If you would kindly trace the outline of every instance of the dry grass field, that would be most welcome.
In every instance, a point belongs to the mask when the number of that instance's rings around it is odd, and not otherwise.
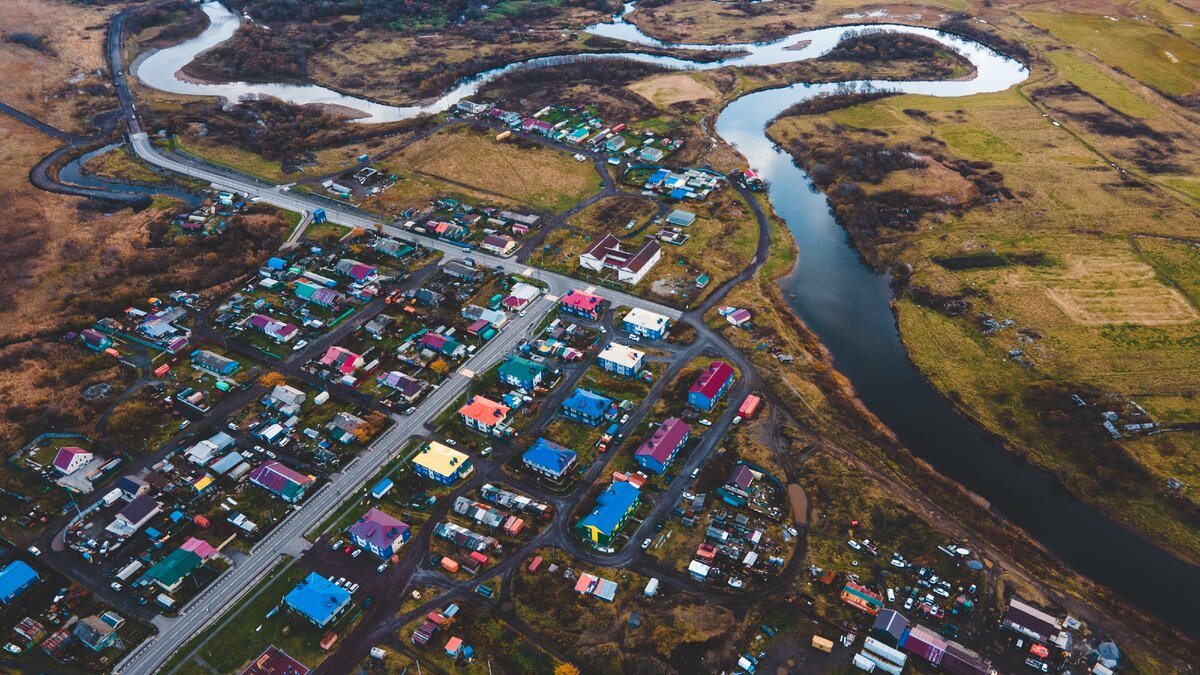
[[[717,97],[719,92],[690,74],[682,73],[670,73],[651,77],[629,85],[629,89],[653,104],[663,107],[682,102],[707,101]]]
[[[911,264],[910,294],[897,303],[900,329],[913,361],[942,391],[985,426],[1009,440],[1016,451],[1059,475],[1068,489],[1104,507],[1111,515],[1193,560],[1200,559],[1200,535],[1193,514],[1200,495],[1171,495],[1163,486],[1167,477],[1200,482],[1200,434],[1190,431],[1110,442],[1093,407],[1075,411],[1058,407],[1061,398],[1077,391],[1097,402],[1136,400],[1159,423],[1200,422],[1197,402],[1200,256],[1192,240],[1200,239],[1198,124],[1180,103],[1193,95],[1191,53],[1164,29],[1165,16],[1183,37],[1200,16],[1164,2],[1146,4],[1167,15],[1134,20],[1141,10],[1101,1],[1056,7],[1030,2],[1017,14],[993,10],[1005,29],[1018,31],[1032,50],[1048,57],[1034,64],[1031,81],[1012,91],[960,99],[894,97],[822,114],[787,118],[772,126],[772,135],[802,155],[855,143],[905,149],[932,158],[941,169],[894,171],[876,184],[860,183],[867,197],[890,191],[935,198],[952,191],[961,197],[925,214],[912,231],[886,229],[856,233],[873,264]],[[963,160],[998,174],[1006,191],[984,205],[969,191],[951,190]],[[1002,266],[960,269],[936,262],[994,253],[1004,259]],[[986,335],[981,316],[1013,321],[1007,328]],[[947,311],[942,304],[954,298],[966,302],[966,311]],[[1025,368],[1009,355],[1019,348]]]
[[[496,142],[492,135],[458,127],[443,131],[415,143],[393,157],[392,163],[404,171],[421,173],[516,201],[542,211],[560,212],[572,206],[600,189],[599,178],[591,162],[577,162],[567,153],[529,144],[525,147],[512,141]]]

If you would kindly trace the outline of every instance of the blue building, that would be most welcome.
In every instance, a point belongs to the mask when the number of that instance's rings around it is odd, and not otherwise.
[[[0,603],[9,604],[39,580],[37,573],[24,561],[18,560],[12,562],[2,570],[0,570]]]
[[[629,517],[636,509],[640,499],[640,491],[629,482],[614,482],[597,497],[596,507],[576,525],[576,530],[583,539],[601,546],[609,546]]]
[[[610,372],[627,377],[633,377],[643,368],[645,360],[645,354],[638,350],[614,342],[609,344],[598,356],[597,363],[601,369]]]
[[[389,478],[383,478],[375,485],[371,492],[372,497],[377,499],[381,498],[391,491],[394,486],[394,482]]]
[[[599,425],[604,419],[613,403],[611,399],[586,389],[576,388],[571,396],[563,402],[563,413],[567,418],[587,424],[594,427]]]
[[[240,365],[237,361],[207,350],[195,350],[191,355],[191,359],[192,365],[218,375],[228,376],[233,374],[239,369]]]
[[[522,460],[526,467],[535,472],[557,481],[562,479],[574,465],[577,459],[576,452],[543,438],[538,438],[534,443],[522,456]]]
[[[722,361],[714,361],[701,374],[689,390],[688,395],[688,404],[701,411],[711,411],[719,399],[728,389],[734,380],[734,370],[729,364]]]
[[[316,573],[310,573],[307,578],[285,596],[284,604],[319,627],[324,627],[333,622],[350,603],[350,592]]]
[[[498,370],[499,381],[532,393],[534,388],[542,382],[545,376],[546,368],[541,364],[519,356],[511,356]]]
[[[653,340],[660,340],[666,336],[669,326],[669,317],[639,308],[633,308],[622,320],[621,329],[629,333]]]

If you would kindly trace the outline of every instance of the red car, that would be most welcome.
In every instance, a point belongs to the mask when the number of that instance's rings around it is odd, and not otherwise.
[[[346,545],[343,550],[343,553],[347,555],[351,553],[353,549],[353,545]]]

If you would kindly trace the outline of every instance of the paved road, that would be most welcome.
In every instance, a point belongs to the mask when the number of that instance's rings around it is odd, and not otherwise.
[[[297,555],[308,547],[302,536],[332,513],[343,500],[358,489],[384,465],[396,456],[409,438],[423,434],[425,422],[466,391],[471,379],[456,371],[418,405],[414,415],[394,417],[396,423],[367,450],[338,474],[334,474],[323,488],[300,504],[274,531],[252,549],[251,553],[220,577],[183,609],[178,617],[159,617],[153,620],[160,634],[145,642],[119,665],[115,672],[137,674],[154,672],[180,647],[255,585],[256,581],[284,554]],[[543,297],[534,302],[526,316],[514,318],[495,338],[476,353],[464,366],[481,372],[502,359],[536,324],[555,304]]]

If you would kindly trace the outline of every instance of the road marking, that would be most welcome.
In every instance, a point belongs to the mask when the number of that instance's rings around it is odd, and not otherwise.
[[[583,291],[587,294],[592,294],[595,292],[596,288],[595,286],[589,286]]]

